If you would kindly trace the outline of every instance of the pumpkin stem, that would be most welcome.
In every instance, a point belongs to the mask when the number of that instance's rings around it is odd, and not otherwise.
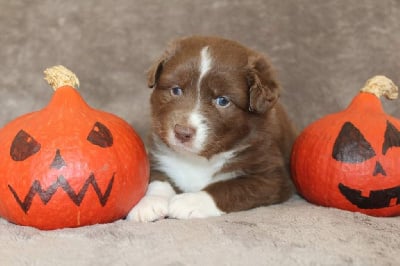
[[[393,82],[393,81],[388,78],[384,76],[375,76],[367,81],[363,88],[359,91],[364,92],[366,92],[371,93],[378,97],[384,96],[390,100],[397,99],[398,95],[398,88]]]
[[[73,72],[61,65],[57,65],[59,66],[54,66],[45,70],[44,72],[45,76],[44,78],[48,83],[55,91],[59,88],[63,86],[70,86],[75,88],[79,88],[79,81],[75,74]]]

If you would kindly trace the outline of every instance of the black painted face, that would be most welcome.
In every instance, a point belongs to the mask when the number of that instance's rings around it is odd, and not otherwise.
[[[34,196],[38,194],[43,203],[47,204],[60,186],[64,190],[75,205],[79,207],[90,185],[91,184],[98,197],[99,201],[102,206],[105,206],[112,189],[114,180],[114,173],[109,182],[105,192],[102,193],[96,181],[94,174],[91,173],[82,186],[81,190],[77,193],[76,193],[63,175],[59,175],[56,181],[46,189],[43,189],[39,180],[35,180],[31,186],[29,192],[22,201],[18,195],[14,188],[10,185],[8,186],[15,199],[24,212],[27,213],[31,206]],[[25,161],[26,160],[40,151],[42,145],[24,130],[20,130],[15,136],[10,148],[10,155],[11,159],[17,162]],[[109,129],[103,124],[99,122],[96,122],[87,136],[87,141],[92,144],[103,148],[107,148],[113,146],[113,137]],[[54,158],[49,166],[50,169],[60,169],[67,166],[67,162],[63,159],[61,149],[56,149]]]
[[[365,138],[360,130],[355,127],[351,122],[346,122],[343,126],[333,146],[332,157],[336,160],[345,163],[355,164],[364,162],[376,156],[376,153],[369,142]],[[362,196],[362,191],[351,188],[339,182],[338,188],[342,195],[353,204],[362,209],[375,209],[387,207],[390,207],[394,204],[400,204],[400,186],[390,188],[381,190],[371,190],[368,197]],[[393,124],[388,121],[384,136],[384,141],[382,147],[382,154],[385,156],[389,149],[396,147],[400,147],[400,131],[395,128]],[[371,175],[377,177],[388,178],[385,170],[378,160]]]

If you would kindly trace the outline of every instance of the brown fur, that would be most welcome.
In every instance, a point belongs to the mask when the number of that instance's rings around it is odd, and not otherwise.
[[[163,55],[148,71],[148,86],[154,88],[151,98],[153,133],[167,144],[166,127],[169,123],[185,124],[187,119],[185,115],[195,104],[200,50],[205,46],[209,46],[213,61],[213,67],[204,78],[201,89],[201,111],[209,121],[209,127],[212,132],[204,148],[199,155],[209,158],[216,154],[241,147],[240,152],[224,166],[220,172],[241,172],[240,177],[211,184],[203,189],[211,195],[220,209],[225,212],[238,211],[281,202],[289,198],[293,190],[289,174],[288,165],[291,146],[295,137],[295,131],[282,106],[278,101],[280,88],[268,62],[264,56],[235,42],[215,37],[203,37],[197,36],[180,39],[172,43]],[[233,104],[230,108],[218,109],[212,104],[212,99],[221,95],[228,95]],[[184,99],[174,99],[169,90],[177,84],[186,90]],[[152,167],[151,180],[169,180],[168,176]],[[178,193],[182,191],[175,186]],[[152,159],[153,167],[156,162]]]

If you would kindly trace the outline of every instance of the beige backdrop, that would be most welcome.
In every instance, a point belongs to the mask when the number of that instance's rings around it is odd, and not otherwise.
[[[150,90],[146,88],[145,71],[160,54],[168,41],[174,38],[194,34],[217,35],[236,40],[268,55],[277,71],[285,92],[282,99],[287,105],[293,119],[300,129],[321,116],[344,108],[368,78],[376,74],[384,74],[400,84],[400,2],[395,0],[342,1],[298,0],[271,1],[261,0],[236,1],[214,0],[195,1],[163,0],[122,0],[110,1],[98,0],[70,1],[56,0],[12,1],[0,0],[0,126],[21,114],[42,108],[51,97],[52,91],[43,80],[42,70],[52,65],[62,64],[73,70],[81,80],[81,93],[91,106],[117,114],[133,125],[142,136],[146,135],[149,123],[148,100]],[[400,117],[400,108],[398,102],[385,103],[387,112]]]

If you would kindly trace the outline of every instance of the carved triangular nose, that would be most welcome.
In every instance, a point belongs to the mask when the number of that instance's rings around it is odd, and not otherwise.
[[[375,167],[373,174],[373,176],[375,176],[379,174],[384,175],[382,176],[386,176],[386,173],[381,164],[377,161]]]
[[[63,158],[62,157],[59,149],[57,149],[55,156],[50,166],[50,168],[60,169],[61,168],[64,166],[66,166],[66,164]]]

